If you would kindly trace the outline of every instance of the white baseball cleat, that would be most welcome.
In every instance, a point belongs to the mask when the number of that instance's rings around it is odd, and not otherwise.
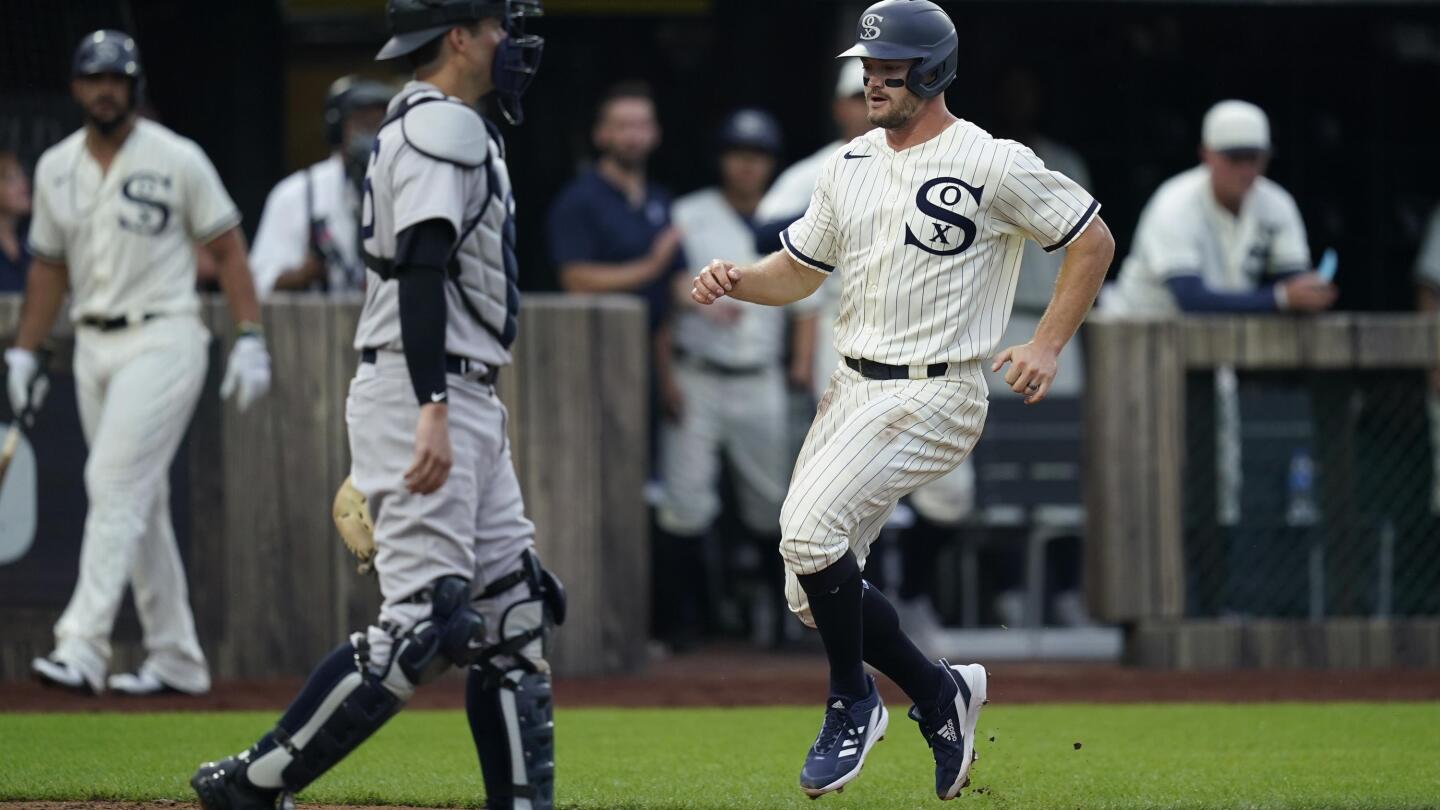
[[[103,691],[99,684],[92,682],[84,676],[78,668],[66,662],[51,658],[34,658],[31,665],[32,672],[42,685],[70,690],[86,694],[98,694]]]
[[[148,671],[142,670],[135,673],[120,673],[108,677],[108,688],[117,693],[132,696],[150,696],[170,694],[193,696],[204,695],[205,691],[190,691],[176,687],[163,681]]]

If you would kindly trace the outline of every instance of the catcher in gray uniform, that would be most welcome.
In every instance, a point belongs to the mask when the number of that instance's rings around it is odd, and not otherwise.
[[[466,703],[490,809],[547,810],[553,806],[553,731],[549,670],[542,652],[548,627],[564,619],[563,589],[539,564],[505,435],[506,412],[493,388],[497,370],[509,362],[519,304],[514,253],[514,205],[500,132],[474,106],[487,94],[512,124],[521,122],[520,98],[537,69],[543,40],[523,33],[524,18],[540,14],[540,1],[389,0],[387,15],[393,35],[376,59],[407,58],[416,75],[395,98],[379,131],[365,181],[362,221],[368,284],[355,344],[362,358],[347,401],[353,483],[373,514],[374,561],[383,600],[377,623],[331,652],[272,730],[238,756],[202,766],[190,782],[207,809],[275,808],[344,758],[400,709],[416,688],[454,666],[468,668]]]

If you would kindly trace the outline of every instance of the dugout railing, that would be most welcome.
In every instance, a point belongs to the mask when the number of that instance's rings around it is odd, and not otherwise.
[[[1410,314],[1329,314],[1312,317],[1202,317],[1143,322],[1094,318],[1086,325],[1087,377],[1085,417],[1086,591],[1092,615],[1126,628],[1126,658],[1137,664],[1175,668],[1440,666],[1440,416],[1433,370],[1440,367],[1440,319]]]

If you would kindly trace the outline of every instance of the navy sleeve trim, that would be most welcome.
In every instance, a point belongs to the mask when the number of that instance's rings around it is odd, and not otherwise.
[[[1053,245],[1044,248],[1045,252],[1053,252],[1068,245],[1090,222],[1100,207],[1098,200],[1093,200],[1085,213],[1062,239]]]
[[[796,248],[789,236],[788,227],[780,232],[780,239],[785,249],[800,262],[820,272],[828,274],[833,272],[834,266],[817,260],[805,254]]]

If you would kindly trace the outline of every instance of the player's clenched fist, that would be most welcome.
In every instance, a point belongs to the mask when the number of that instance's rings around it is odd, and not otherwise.
[[[732,262],[716,259],[710,262],[695,278],[691,293],[694,300],[699,304],[708,305],[727,295],[741,279],[741,274]]]
[[[1011,366],[1004,375],[1004,379],[1014,392],[1025,397],[1024,401],[1027,405],[1037,403],[1044,399],[1050,389],[1058,369],[1058,353],[1032,343],[1027,343],[1003,350],[992,363],[992,372],[997,372],[1009,362]]]

